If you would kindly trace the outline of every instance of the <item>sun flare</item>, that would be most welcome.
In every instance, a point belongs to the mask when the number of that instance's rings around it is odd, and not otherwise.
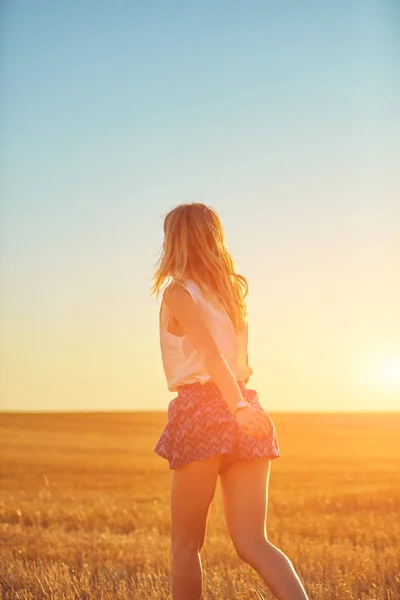
[[[400,354],[398,355],[383,355],[379,357],[370,358],[364,362],[362,370],[363,378],[373,387],[388,391],[400,391]]]
[[[375,369],[375,373],[376,379],[384,385],[392,386],[400,388],[400,355],[398,356],[394,356],[384,357],[379,361],[378,361]]]

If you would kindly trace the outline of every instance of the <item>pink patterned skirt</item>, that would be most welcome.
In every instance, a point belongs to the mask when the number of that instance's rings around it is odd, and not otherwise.
[[[262,457],[268,457],[272,460],[281,456],[274,422],[267,438],[259,439],[245,434],[237,424],[228,407],[218,387],[214,382],[209,381],[203,384],[199,382],[183,385],[178,388],[178,394],[168,405],[168,421],[154,449],[157,454],[168,460],[170,469],[176,469],[192,461],[202,460],[210,457],[215,454],[223,454],[220,473],[224,471],[237,461],[249,461]],[[258,400],[258,395],[257,391],[247,388],[245,382],[238,382],[244,398],[253,406],[265,412]]]

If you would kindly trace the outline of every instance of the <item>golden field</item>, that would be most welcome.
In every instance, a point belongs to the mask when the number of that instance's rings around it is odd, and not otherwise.
[[[169,493],[169,463],[152,452],[166,419],[166,414],[153,413],[19,414],[3,413],[0,420],[1,481],[0,500],[0,599],[127,599],[160,600],[170,598]],[[282,457],[272,462],[269,498],[268,521],[269,539],[288,555],[302,579],[311,600],[400,600],[400,414],[271,414],[278,434]],[[211,510],[206,543],[202,556],[205,573],[205,600],[220,600],[273,598],[257,574],[237,558],[226,532],[218,491]]]

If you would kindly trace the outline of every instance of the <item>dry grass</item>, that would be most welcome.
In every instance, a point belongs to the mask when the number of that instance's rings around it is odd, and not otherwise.
[[[167,462],[153,454],[153,447],[165,421],[165,414],[113,414],[2,414],[0,427],[2,463],[0,501],[0,599],[134,599],[159,600],[170,598],[170,567],[168,495],[169,475]],[[400,415],[313,415],[271,414],[277,428],[282,456],[272,464],[269,500],[268,528],[270,540],[288,555],[302,579],[311,599],[400,600]],[[203,561],[205,569],[205,598],[223,600],[272,598],[256,573],[236,557],[225,530],[218,490],[211,512]]]

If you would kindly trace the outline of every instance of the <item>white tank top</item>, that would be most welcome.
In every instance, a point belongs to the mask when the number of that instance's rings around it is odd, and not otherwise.
[[[182,282],[204,315],[219,349],[238,381],[246,379],[254,372],[247,362],[248,324],[237,334],[227,312],[214,295],[216,305],[206,300],[200,287],[193,280],[187,279]],[[205,369],[201,356],[186,335],[181,336],[170,333],[167,329],[170,313],[166,304],[162,301],[160,309],[159,327],[160,335],[160,342],[163,366],[169,391],[176,391],[180,385],[196,382],[204,383],[212,378]]]

